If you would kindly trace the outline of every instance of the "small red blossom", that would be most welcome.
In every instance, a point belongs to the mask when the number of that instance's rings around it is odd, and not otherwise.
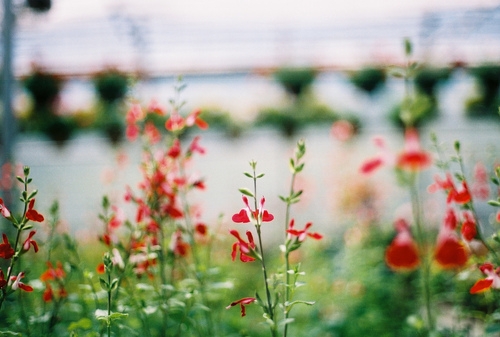
[[[178,158],[181,153],[181,147],[180,140],[176,138],[173,142],[170,148],[167,153],[167,156],[174,159]]]
[[[0,269],[0,289],[6,286],[7,284],[7,280],[5,280],[5,277],[2,269]]]
[[[27,292],[32,292],[33,290],[33,288],[32,287],[21,282],[21,279],[24,278],[25,274],[24,272],[20,272],[17,276],[11,276],[11,281],[13,281],[12,286],[11,286],[14,291],[18,289],[19,288]]]
[[[40,280],[44,282],[50,281],[61,280],[65,278],[66,274],[63,268],[62,263],[58,261],[55,268],[53,265],[49,260],[47,263],[47,270],[40,276]]]
[[[177,112],[173,112],[170,116],[170,117],[165,123],[165,127],[168,131],[172,131],[173,132],[178,131],[184,128],[185,124],[184,120]]]
[[[11,257],[14,256],[15,252],[8,240],[8,238],[6,234],[2,234],[3,240],[2,244],[1,242],[0,245],[0,258],[7,259],[13,258]]]
[[[36,232],[35,230],[31,230],[29,234],[27,239],[26,239],[23,244],[23,248],[26,252],[27,251],[29,250],[32,245],[36,253],[37,251],[38,253],[38,245],[36,241],[31,238],[36,234]]]
[[[31,199],[30,203],[29,201],[28,209],[26,213],[26,218],[32,221],[39,222],[43,222],[44,220],[44,219],[43,215],[37,212],[33,207],[34,207],[35,199]]]
[[[486,275],[486,278],[478,280],[473,286],[470,290],[470,294],[475,294],[483,292],[488,290],[492,288],[496,289],[500,289],[500,275],[499,277],[500,272],[499,268],[494,268],[493,264],[489,263],[483,263],[479,268],[482,273]]]
[[[348,140],[352,138],[355,133],[355,129],[353,124],[350,121],[346,120],[339,120],[335,122],[332,125],[330,132],[332,136],[338,140],[343,142]]]
[[[160,132],[155,125],[151,122],[147,122],[144,128],[144,132],[148,139],[150,143],[154,144],[158,143],[161,139],[161,134]]]
[[[197,223],[195,227],[195,232],[200,235],[202,236],[206,236],[208,232],[208,229],[206,225],[202,223]]]
[[[396,166],[404,170],[417,171],[424,169],[432,163],[432,159],[431,155],[427,152],[421,149],[419,141],[419,137],[418,132],[415,128],[409,128],[405,130],[405,138],[404,149],[402,153],[397,157],[396,162]]]
[[[7,218],[7,219],[11,217],[11,213],[10,212],[5,205],[3,200],[4,199],[0,198],[0,213],[1,213],[3,217]]]
[[[364,162],[360,168],[360,172],[367,175],[370,174],[375,171],[384,164],[384,163],[383,159],[379,157],[375,157]]]
[[[438,234],[436,247],[434,257],[437,263],[444,269],[454,269],[462,267],[468,262],[468,253],[464,245],[460,240],[455,230],[456,223],[450,226],[450,223],[445,216],[445,220]]]
[[[141,120],[145,117],[145,113],[144,112],[139,104],[133,104],[126,114],[126,120],[127,124],[134,124]]]
[[[166,113],[166,109],[155,100],[151,100],[151,101],[147,108],[147,111],[153,113],[157,114],[161,116],[165,115]]]
[[[202,155],[206,152],[205,148],[201,147],[199,144],[200,136],[195,136],[197,137],[194,137],[190,145],[188,150],[189,154],[195,153],[196,152]]]
[[[187,256],[190,247],[188,243],[184,241],[181,230],[177,230],[177,231],[173,233],[170,245],[170,249],[176,256],[183,257]]]
[[[98,264],[96,268],[96,272],[99,274],[104,274],[105,272],[105,267],[104,262],[103,264],[102,262]]]
[[[249,231],[246,232],[248,242],[242,239],[239,234],[236,230],[230,230],[230,232],[238,241],[233,244],[231,256],[233,261],[235,260],[237,253],[238,248],[240,252],[240,261],[245,262],[251,262],[256,260],[253,256],[255,245],[252,233]]]
[[[431,193],[435,192],[439,190],[444,190],[447,194],[447,204],[454,202],[458,204],[463,204],[467,203],[471,200],[471,196],[466,182],[463,180],[460,190],[456,188],[453,180],[451,174],[447,172],[444,180],[439,177],[440,176],[435,176],[433,185],[432,183],[428,188],[428,191]]]
[[[188,126],[197,125],[200,129],[204,130],[208,128],[208,123],[199,117],[200,113],[201,115],[201,110],[197,109],[193,111],[186,117],[186,125]]]
[[[250,221],[250,217],[249,219],[248,213],[246,209],[241,209],[240,211],[232,216],[232,221],[238,223],[249,223]]]
[[[231,309],[229,308],[233,307],[237,305],[240,305],[241,311],[241,317],[244,317],[246,314],[246,310],[245,305],[251,304],[252,303],[256,301],[256,298],[250,297],[246,297],[239,300],[233,302],[225,308],[227,309]]]
[[[464,215],[464,220],[462,224],[461,231],[462,236],[465,240],[469,242],[473,240],[476,237],[477,233],[476,223],[473,217],[469,212],[466,212],[462,215]]]
[[[138,138],[140,131],[139,127],[135,124],[128,124],[125,131],[127,139],[132,142],[136,140]]]
[[[49,302],[53,300],[54,294],[51,285],[47,283],[46,286],[46,288],[42,295],[42,298],[44,302]]]
[[[311,221],[305,225],[304,229],[300,230],[296,230],[294,227],[294,220],[293,218],[290,222],[289,227],[287,231],[287,233],[293,236],[296,236],[299,242],[303,242],[306,238],[306,237],[310,237],[314,239],[319,240],[323,238],[324,237],[320,234],[315,232],[311,234],[308,230],[312,225]]]
[[[413,239],[409,228],[409,224],[403,219],[400,219],[395,222],[395,226],[397,233],[395,237],[387,249],[385,255],[386,264],[392,269],[396,271],[408,271],[413,270],[418,267],[420,263],[419,250],[417,245]]]
[[[489,179],[487,171],[484,165],[479,161],[474,168],[474,181],[471,187],[471,192],[473,196],[477,198],[482,200],[486,200],[489,198],[490,192]]]

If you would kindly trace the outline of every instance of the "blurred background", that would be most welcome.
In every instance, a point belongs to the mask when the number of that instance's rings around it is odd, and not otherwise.
[[[202,134],[202,143],[208,151],[195,165],[207,182],[207,191],[199,196],[207,221],[236,211],[242,206],[237,188],[250,184],[243,175],[251,159],[257,160],[259,169],[266,173],[261,190],[268,200],[268,208],[278,215],[284,207],[277,196],[288,192],[288,160],[298,139],[306,138],[306,169],[300,182],[305,190],[304,201],[296,207],[299,221],[313,221],[325,231],[332,231],[356,220],[366,208],[391,209],[401,204],[393,179],[379,176],[375,182],[361,179],[357,171],[362,160],[375,153],[370,141],[374,135],[383,134],[396,149],[401,143],[401,125],[398,114],[404,92],[402,80],[391,76],[391,68],[406,63],[403,42],[406,37],[413,42],[413,59],[421,64],[414,80],[414,88],[426,103],[419,125],[424,143],[429,143],[429,132],[436,132],[445,143],[458,139],[463,142],[465,152],[470,159],[490,161],[499,153],[495,148],[499,126],[497,96],[500,85],[500,3],[492,0],[337,1],[317,0],[302,1],[264,0],[163,1],[157,0],[3,0],[2,14],[2,150],[3,160],[31,166],[35,185],[39,189],[38,208],[45,209],[56,199],[60,201],[62,216],[73,231],[94,228],[102,194],[107,194],[119,202],[126,184],[133,186],[139,180],[140,145],[127,143],[123,138],[124,116],[131,98],[146,104],[153,99],[168,107],[180,75],[187,86],[182,93],[186,111],[199,107],[212,128]],[[9,175],[5,165],[3,175]]]

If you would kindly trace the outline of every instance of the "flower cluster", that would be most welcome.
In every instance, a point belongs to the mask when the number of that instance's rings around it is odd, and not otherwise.
[[[297,278],[304,273],[299,270],[299,266],[292,268],[290,264],[289,256],[292,251],[299,249],[308,237],[318,240],[323,238],[321,234],[309,231],[313,223],[307,223],[303,229],[296,229],[294,219],[288,220],[291,205],[298,202],[303,191],[294,191],[294,185],[295,175],[302,171],[304,164],[300,162],[305,152],[305,143],[299,140],[294,158],[290,159],[290,166],[292,173],[292,183],[290,195],[285,197],[279,196],[287,205],[286,212],[286,224],[284,232],[284,244],[279,246],[285,259],[284,273],[279,275],[285,279],[281,282],[282,288],[276,286],[276,282],[271,285],[268,273],[269,267],[266,263],[262,242],[261,227],[266,223],[272,222],[276,217],[265,208],[266,199],[262,196],[259,200],[256,193],[257,179],[262,178],[264,174],[256,174],[256,161],[249,162],[253,172],[245,172],[245,175],[253,180],[254,192],[241,187],[242,200],[245,207],[232,216],[232,221],[238,224],[254,224],[255,234],[250,230],[245,231],[245,239],[236,229],[230,229],[230,234],[238,240],[232,245],[231,258],[235,261],[239,251],[239,260],[244,263],[259,262],[262,266],[265,294],[265,299],[260,298],[257,291],[256,297],[247,297],[231,302],[226,309],[239,305],[242,317],[246,315],[246,305],[256,303],[260,305],[269,324],[272,336],[277,336],[278,326],[283,325],[283,336],[287,336],[288,325],[291,321],[289,316],[292,306],[297,303],[312,305],[314,302],[292,300],[294,290],[297,286]],[[281,308],[283,313],[280,324],[277,307]]]
[[[35,209],[35,198],[37,191],[31,191],[28,195],[28,186],[31,182],[29,175],[30,169],[26,166],[23,171],[24,177],[18,176],[17,180],[23,184],[23,190],[21,200],[24,204],[24,210],[21,216],[16,216],[11,212],[2,199],[0,199],[0,214],[8,221],[12,224],[17,233],[15,241],[10,241],[6,233],[2,233],[2,240],[0,244],[0,258],[4,260],[9,265],[5,273],[0,267],[0,308],[9,294],[19,289],[29,292],[33,292],[33,287],[22,281],[26,275],[26,271],[22,270],[16,271],[19,260],[23,255],[29,252],[32,248],[35,254],[39,251],[39,246],[37,242],[34,238],[36,232],[33,228],[32,222],[44,222],[44,216]]]

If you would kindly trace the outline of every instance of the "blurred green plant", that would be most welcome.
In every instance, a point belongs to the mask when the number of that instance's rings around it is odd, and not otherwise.
[[[500,102],[498,97],[500,85],[500,65],[489,63],[487,64],[483,64],[469,69],[469,73],[475,78],[476,84],[476,93],[465,102],[465,107],[467,115],[471,117],[498,117],[498,107]]]
[[[304,96],[292,104],[281,108],[267,108],[260,111],[254,122],[254,126],[270,126],[275,128],[280,131],[282,135],[288,138],[293,136],[303,128],[312,125],[330,125],[339,118],[338,114],[327,106],[323,104],[319,103],[308,97]]]
[[[287,93],[291,94],[294,98],[301,96],[312,85],[315,80],[318,72],[314,69],[309,67],[284,67],[279,69],[273,74],[276,81],[284,88]]]
[[[96,127],[102,130],[113,145],[115,145],[123,139],[125,126],[123,115],[125,111],[124,100],[128,91],[130,83],[130,76],[127,74],[115,68],[108,68],[97,73],[92,76],[92,80],[100,103],[97,112],[97,119],[95,123]]]
[[[385,84],[386,78],[386,72],[382,67],[368,66],[352,72],[348,74],[350,82],[357,88],[368,94],[372,95],[381,88]]]
[[[21,130],[28,132],[40,132],[46,135],[50,139],[60,146],[64,145],[67,140],[69,140],[76,130],[76,124],[71,116],[62,116],[56,113],[57,100],[64,82],[63,77],[47,71],[36,65],[29,74],[21,80],[24,87],[32,99],[33,103],[31,111],[26,119],[21,119]]]

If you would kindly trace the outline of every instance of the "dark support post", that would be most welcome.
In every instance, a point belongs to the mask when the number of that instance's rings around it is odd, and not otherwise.
[[[12,0],[3,0],[4,7],[3,12],[4,16],[2,29],[3,39],[3,49],[2,80],[2,105],[1,150],[0,163],[2,166],[6,163],[13,161],[13,150],[16,133],[16,123],[13,111],[12,103],[13,81],[12,57],[13,43],[14,15],[12,5]],[[9,204],[12,200],[11,191],[4,191],[3,196],[5,202]]]

